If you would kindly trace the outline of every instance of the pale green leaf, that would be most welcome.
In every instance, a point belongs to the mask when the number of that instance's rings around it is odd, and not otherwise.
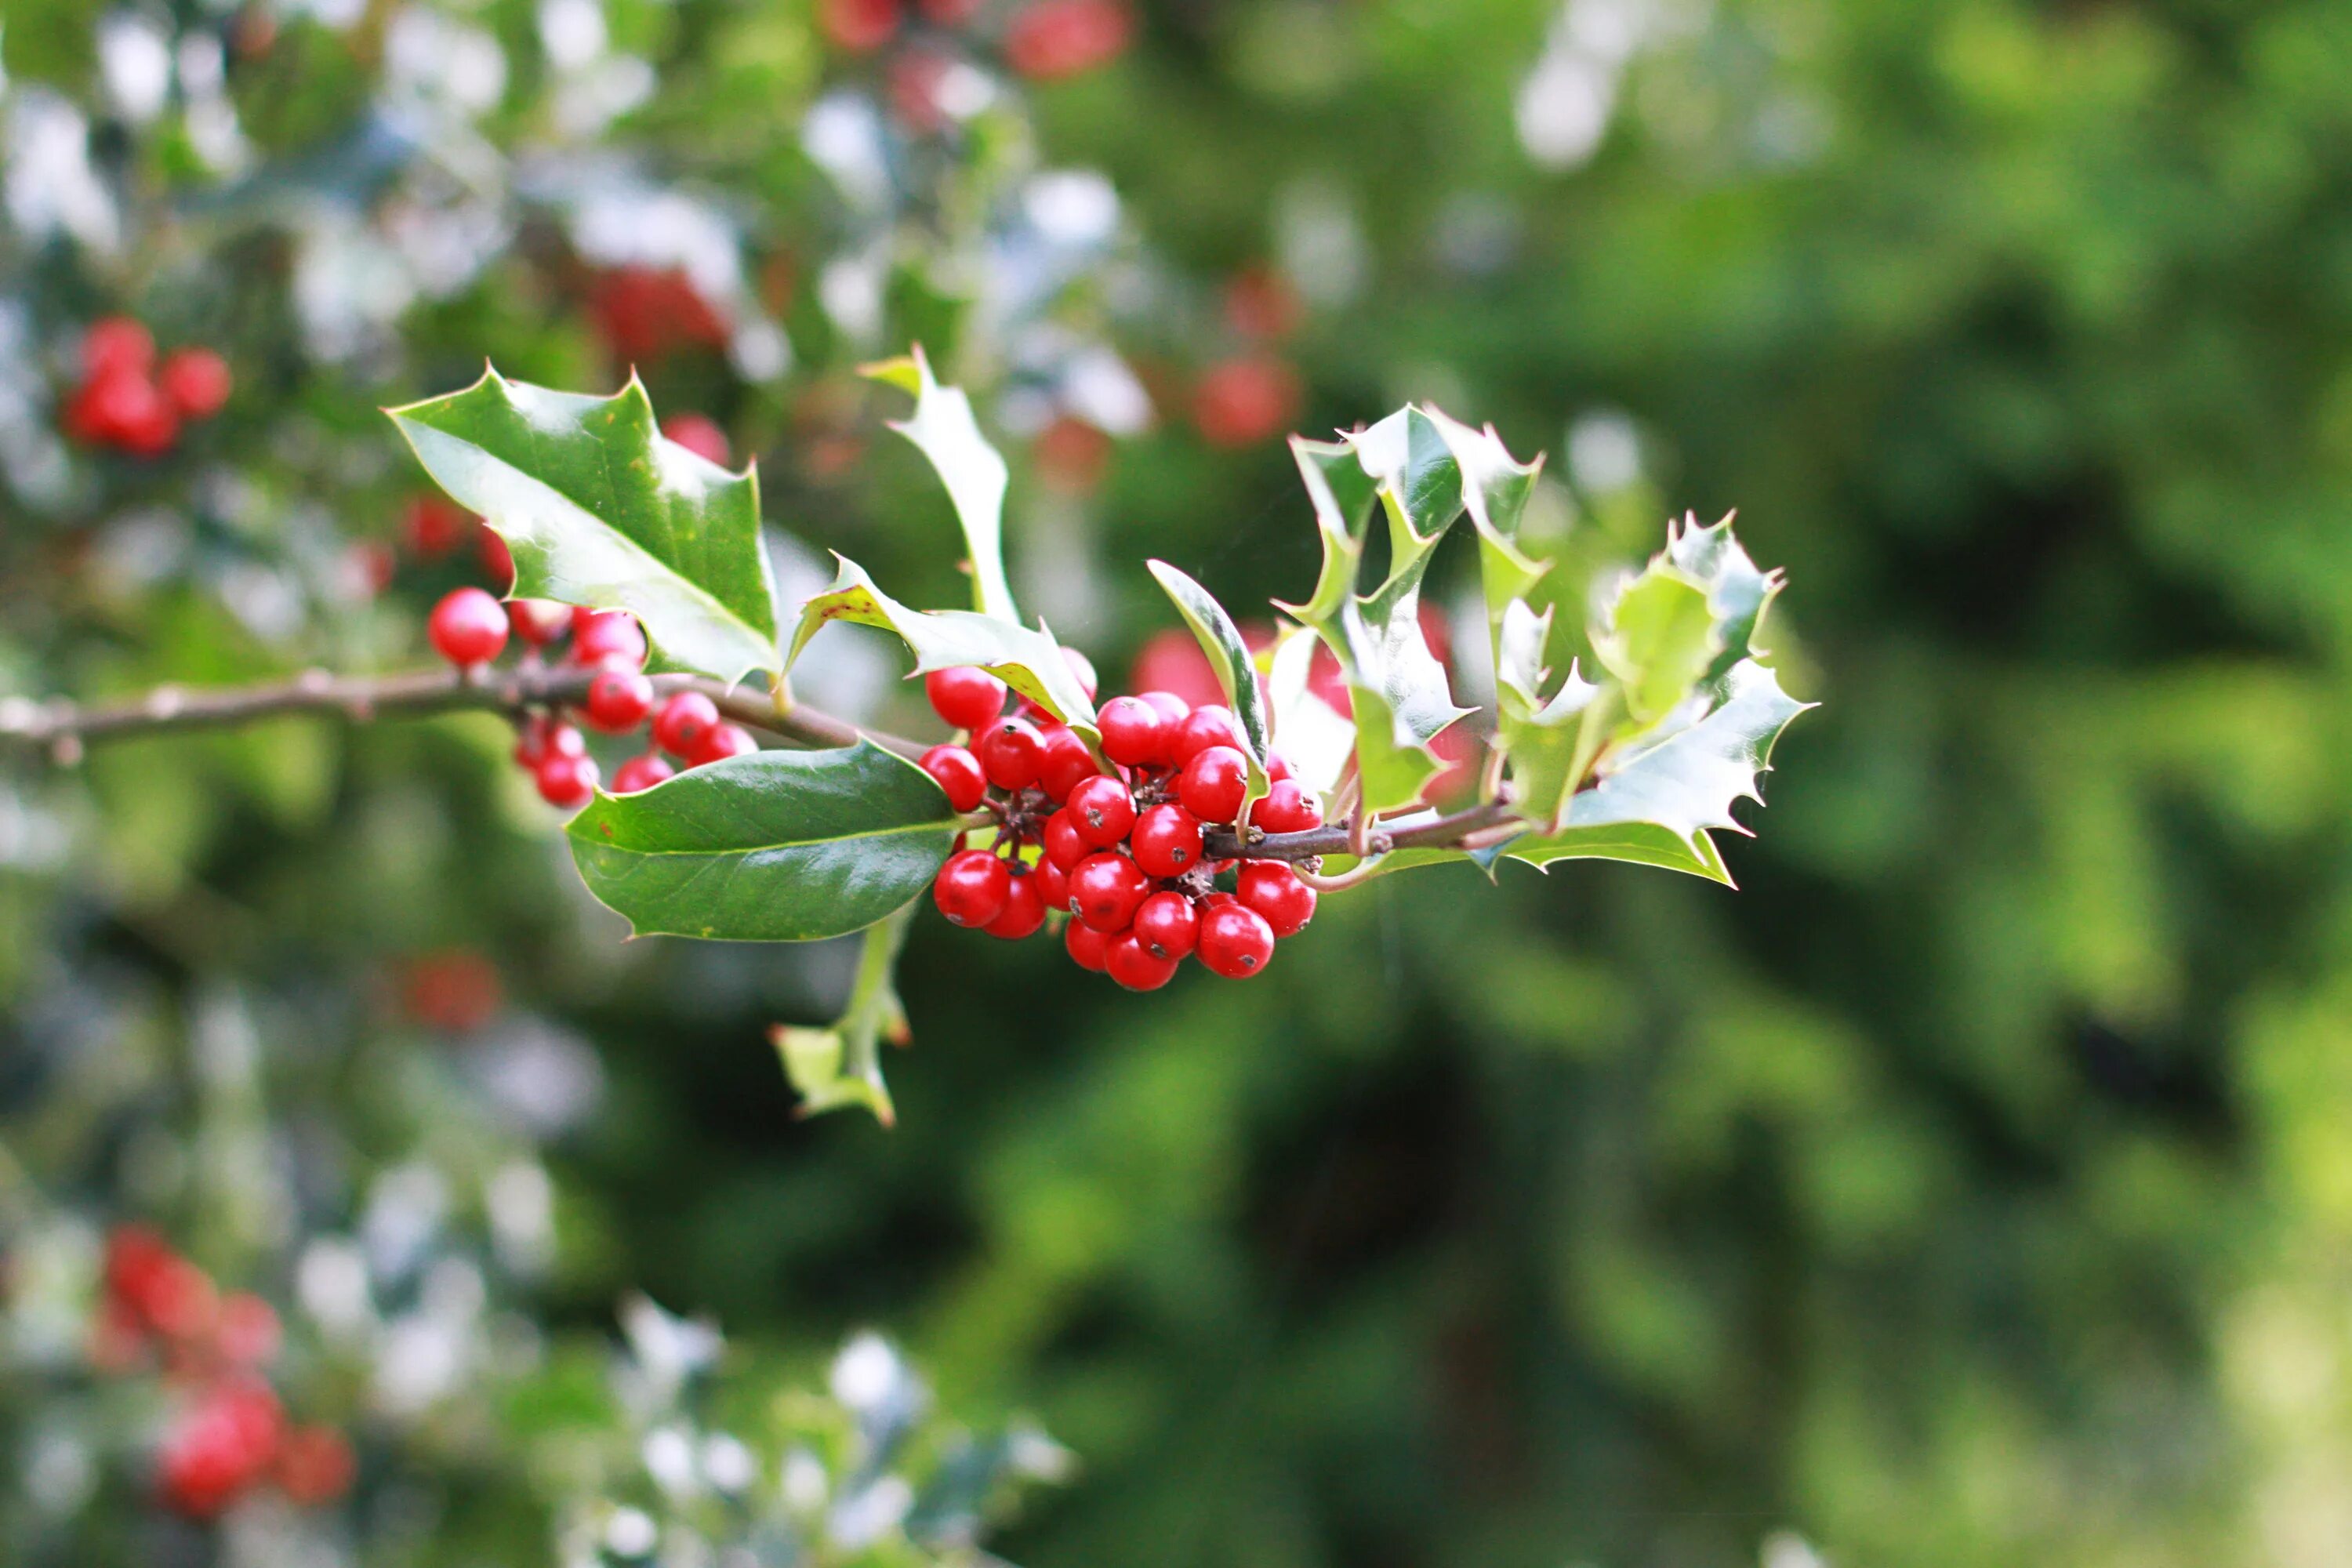
[[[862,374],[909,391],[918,399],[912,417],[889,424],[926,455],[946,487],[961,526],[974,587],[974,610],[1009,622],[1020,619],[1003,562],[1003,512],[1009,475],[1004,459],[980,431],[970,400],[961,388],[939,384],[919,344],[908,357],[866,367]]]
[[[1657,722],[1682,704],[1711,666],[1724,645],[1706,591],[1661,557],[1621,587],[1591,637],[1596,657],[1622,688],[1626,710],[1639,726]]]
[[[1250,653],[1231,616],[1206,589],[1178,568],[1157,559],[1147,562],[1150,571],[1179,611],[1203,651],[1247,742],[1250,778],[1244,804],[1265,794],[1267,784],[1265,766],[1271,742],[1271,721],[1267,702]]]

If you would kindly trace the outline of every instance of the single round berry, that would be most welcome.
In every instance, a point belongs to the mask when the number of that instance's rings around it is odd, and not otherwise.
[[[655,692],[651,680],[637,670],[608,666],[596,671],[588,686],[583,709],[591,725],[608,733],[620,734],[633,731],[643,723],[655,706]]]
[[[1069,873],[1070,909],[1085,923],[1106,933],[1122,931],[1129,925],[1136,911],[1151,891],[1150,880],[1134,862],[1113,851],[1102,851],[1088,857]]]
[[[650,788],[675,776],[675,768],[658,753],[651,752],[627,759],[616,771],[610,788],[614,795],[635,794]]]
[[[703,691],[687,690],[672,694],[656,711],[652,727],[653,739],[662,749],[682,759],[690,757],[709,731],[719,724],[720,719],[715,701]]]
[[[1203,822],[1230,823],[1238,816],[1248,790],[1248,760],[1243,752],[1219,744],[1197,752],[1185,763],[1177,781],[1177,794],[1185,809]]]
[[[1041,858],[1032,869],[1031,877],[1037,884],[1045,907],[1052,910],[1066,913],[1069,908],[1068,871],[1049,858]]]
[[[575,726],[563,722],[551,722],[545,732],[542,755],[579,757],[588,754],[584,737]]]
[[[496,658],[505,646],[509,636],[508,616],[499,601],[484,590],[471,586],[455,589],[440,600],[429,616],[427,628],[429,642],[443,658],[462,668],[478,666]]]
[[[535,768],[535,783],[540,795],[551,805],[565,810],[577,810],[592,801],[600,774],[593,757],[551,752]]]
[[[516,743],[512,754],[513,761],[527,771],[534,771],[547,754],[548,725],[543,718],[535,716],[518,727]]]
[[[723,467],[731,460],[730,444],[722,427],[706,416],[692,412],[675,415],[661,422],[661,432],[667,439],[711,463]]]
[[[1193,710],[1176,729],[1169,746],[1168,758],[1171,764],[1182,767],[1197,753],[1208,748],[1222,746],[1242,751],[1245,746],[1238,724],[1229,708],[1212,703]]]
[[[1080,832],[1076,819],[1066,807],[1051,814],[1045,820],[1042,833],[1042,840],[1046,859],[1066,871],[1074,868],[1091,852],[1093,847]]]
[[[81,345],[81,363],[86,376],[92,380],[124,372],[143,375],[154,365],[155,345],[148,328],[133,318],[118,315],[100,319],[86,330]]]
[[[1138,909],[1129,931],[1154,957],[1180,961],[1193,951],[1198,938],[1200,917],[1191,898],[1173,889],[1151,893]]]
[[[1034,874],[1010,875],[1005,907],[1001,914],[983,928],[988,934],[1008,940],[1020,940],[1034,934],[1044,923],[1047,909],[1038,878]]]
[[[183,417],[200,420],[211,417],[226,405],[233,388],[233,377],[226,360],[209,349],[191,348],[176,351],[164,359],[156,374],[159,391]]]
[[[1263,915],[1237,901],[1211,910],[1201,920],[1197,952],[1202,964],[1224,978],[1244,979],[1262,972],[1272,952],[1276,936]]]
[[[757,752],[761,749],[756,740],[744,728],[731,723],[720,723],[709,730],[687,759],[690,766],[699,766]]]
[[[1294,777],[1294,771],[1288,760],[1278,751],[1269,751],[1265,764],[1265,771],[1270,781],[1278,782]]]
[[[1271,834],[1306,831],[1322,825],[1322,811],[1314,799],[1296,780],[1286,780],[1273,784],[1267,795],[1255,802],[1250,812],[1250,823]]]
[[[1202,823],[1178,805],[1164,804],[1150,807],[1137,818],[1130,836],[1130,850],[1138,866],[1153,878],[1174,878],[1195,867],[1202,854]]]
[[[1103,706],[1097,718],[1104,753],[1112,763],[1126,766],[1141,766],[1152,763],[1164,750],[1167,725],[1159,710],[1143,699],[1121,695]]]
[[[1141,694],[1141,700],[1152,707],[1160,715],[1164,728],[1171,739],[1174,731],[1189,716],[1192,710],[1190,703],[1181,696],[1166,690],[1150,690]]]
[[[989,781],[1003,790],[1019,790],[1035,784],[1045,755],[1045,742],[1035,727],[1019,717],[1003,717],[991,721],[975,735],[973,749]]]
[[[1099,776],[1101,771],[1091,751],[1075,730],[1057,724],[1044,731],[1045,753],[1039,768],[1037,783],[1053,801],[1066,801],[1075,788],[1089,778]]]
[[[1113,938],[1077,921],[1072,921],[1065,929],[1064,938],[1066,950],[1073,961],[1082,968],[1093,973],[1103,973],[1107,966],[1108,949]]]
[[[1178,971],[1179,960],[1154,955],[1131,930],[1112,937],[1106,956],[1106,972],[1125,989],[1139,992],[1156,990],[1167,984]]]
[[[1255,860],[1244,863],[1237,874],[1237,895],[1241,902],[1263,917],[1277,940],[1295,934],[1310,921],[1317,907],[1318,893],[1298,879],[1291,866],[1279,861]]]
[[[985,927],[1005,912],[1011,895],[1011,874],[1004,861],[985,849],[965,849],[950,856],[934,880],[934,901],[940,912],[952,923],[965,927]]]
[[[572,659],[583,667],[614,660],[636,668],[644,664],[647,649],[644,634],[635,618],[625,611],[577,607],[573,610]]]
[[[506,606],[510,627],[514,635],[534,647],[543,647],[566,632],[571,625],[572,607],[551,600],[524,598],[507,601]]]
[[[986,726],[1002,712],[1007,688],[1003,682],[982,668],[962,667],[931,671],[924,677],[926,693],[935,711],[944,722],[961,730],[977,731]]]
[[[1096,668],[1087,655],[1076,648],[1065,646],[1059,650],[1066,665],[1089,702],[1093,701],[1100,687]]]
[[[1092,848],[1106,849],[1127,837],[1138,820],[1133,800],[1126,785],[1104,774],[1082,783],[1070,793],[1066,813],[1079,840]]]
[[[930,747],[919,757],[919,765],[938,783],[947,796],[951,808],[959,812],[970,812],[979,807],[988,787],[979,762],[970,750],[951,743]]]

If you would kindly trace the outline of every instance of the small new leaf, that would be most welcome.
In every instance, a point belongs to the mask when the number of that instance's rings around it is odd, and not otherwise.
[[[763,751],[691,769],[647,791],[623,796],[600,795],[567,829],[576,866],[592,894],[630,921],[635,932],[738,941],[807,941],[841,935],[870,926],[921,894],[950,851],[961,823],[936,783],[911,763],[863,740],[856,747],[812,752]]]
[[[481,515],[507,543],[516,563],[515,595],[629,611],[645,626],[655,668],[698,672],[730,681],[780,668],[775,587],[761,540],[756,478],[751,468],[733,475],[661,436],[646,390],[635,379],[610,398],[567,394],[506,380],[488,369],[478,383],[460,392],[387,411],[428,472],[457,501]]]
[[[865,1105],[886,1128],[895,1124],[895,1110],[880,1068],[879,1039],[887,1033],[904,1044],[904,1011],[895,986],[895,966],[916,906],[910,904],[867,929],[861,936],[861,957],[852,993],[841,1016],[829,1027],[775,1026],[770,1033],[790,1083],[802,1097],[801,1114],[812,1115],[849,1105]]]
[[[907,357],[864,367],[861,374],[910,392],[918,400],[911,418],[889,424],[925,454],[947,488],[963,532],[973,584],[975,610],[1013,623],[1020,619],[1003,560],[1003,511],[1009,474],[1003,458],[980,431],[970,400],[961,389],[938,384],[919,344]]]
[[[1670,563],[1706,590],[1722,647],[1703,679],[1717,700],[1730,669],[1744,658],[1768,657],[1759,637],[1763,617],[1784,583],[1781,573],[1760,571],[1732,533],[1732,516],[1702,529],[1688,513],[1678,526],[1670,522],[1665,556]]]
[[[1724,645],[1706,591],[1661,556],[1621,587],[1591,637],[1596,656],[1621,685],[1627,711],[1637,725],[1654,724],[1678,708],[1710,668]]]

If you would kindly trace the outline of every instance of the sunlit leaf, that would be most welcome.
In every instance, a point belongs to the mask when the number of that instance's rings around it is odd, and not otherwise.
[[[1184,573],[1163,561],[1148,562],[1150,572],[1176,606],[1202,649],[1248,743],[1250,773],[1247,799],[1264,795],[1267,783],[1264,767],[1271,743],[1271,721],[1267,701],[1250,653],[1230,616],[1207,590]]]
[[[980,431],[970,400],[961,389],[938,384],[919,344],[906,357],[865,367],[864,374],[906,390],[918,399],[912,417],[889,425],[924,452],[946,487],[962,528],[974,590],[974,610],[1013,623],[1020,619],[1003,565],[1002,533],[1008,470],[1003,458]]]

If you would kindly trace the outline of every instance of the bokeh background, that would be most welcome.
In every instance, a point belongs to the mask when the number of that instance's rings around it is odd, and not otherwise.
[[[1280,434],[1350,426],[1423,398],[1549,458],[1538,524],[1577,561],[1640,553],[1687,507],[1790,574],[1773,638],[1791,687],[1824,702],[1787,737],[1727,889],[1628,865],[1414,872],[1337,898],[1262,979],[1129,997],[1059,957],[918,921],[902,970],[915,1046],[887,1062],[899,1120],[799,1119],[764,1030],[831,1016],[851,953],[619,941],[487,718],[252,731],[101,748],[70,772],[20,755],[0,775],[1,1508],[28,1563],[774,1563],[693,1510],[656,1410],[614,1357],[699,1364],[628,1292],[719,1324],[752,1447],[860,1325],[891,1335],[961,1422],[1032,1417],[1077,1460],[992,1544],[1028,1568],[2330,1565],[2352,1560],[2352,872],[2344,778],[2352,595],[2352,14],[2342,5],[1786,0],[1192,0],[1103,5],[515,0],[8,1],[0,30],[0,690],[46,699],[418,662],[424,607],[482,571],[467,521],[436,512],[377,406],[508,374],[590,390],[640,369],[661,409],[705,415],[760,471],[788,584],[840,547],[919,605],[961,598],[947,506],[854,365],[921,339],[1013,458],[1012,569],[1027,602],[1115,675],[1172,622],[1139,562],[1167,556],[1237,606],[1306,590],[1316,547]],[[349,1435],[358,1470],[340,1502],[176,1518],[147,1479],[173,1380],[94,1370],[82,1329],[105,1227],[137,1219],[283,1319],[287,1405]],[[69,434],[85,329],[115,312],[227,360],[228,405],[141,458]],[[811,657],[810,700],[919,728],[881,641],[835,628]],[[899,1366],[872,1341],[832,1367],[835,1396],[870,1412]],[[815,1561],[902,1560],[844,1527]]]

